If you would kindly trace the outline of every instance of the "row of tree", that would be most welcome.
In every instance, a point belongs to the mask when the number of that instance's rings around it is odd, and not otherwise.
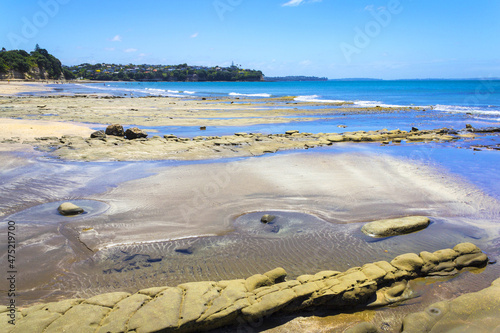
[[[40,48],[37,43],[35,50],[29,53],[23,50],[14,50],[8,51],[3,48],[0,52],[0,74],[5,74],[10,72],[8,71],[16,71],[22,74],[28,74],[29,76],[40,75],[46,76],[50,79],[60,79],[64,71],[61,62],[57,58],[52,55],[45,49]]]
[[[124,69],[115,72],[111,72],[92,68],[96,65],[86,66],[81,66],[68,68],[76,77],[91,80],[114,81],[205,81],[260,81],[263,76],[262,71],[252,70],[242,70],[235,67],[224,68],[224,69],[219,68],[195,69],[188,66],[170,70],[161,69],[149,70],[134,70],[132,71]]]

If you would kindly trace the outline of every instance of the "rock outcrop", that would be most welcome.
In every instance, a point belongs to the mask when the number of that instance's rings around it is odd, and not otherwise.
[[[343,142],[356,143],[370,143],[378,142],[382,144],[399,144],[404,140],[409,143],[428,142],[446,142],[461,139],[461,134],[449,134],[454,131],[445,129],[414,131],[388,130],[348,132],[342,133],[300,133],[295,130],[282,134],[240,133],[224,136],[199,136],[192,138],[182,138],[172,134],[161,137],[155,136],[148,138],[148,134],[137,128],[129,128],[125,133],[125,138],[121,136],[120,125],[111,125],[106,129],[107,138],[97,137],[88,139],[72,136],[65,136],[41,142],[27,141],[21,143],[30,144],[43,151],[49,151],[60,158],[75,160],[162,160],[166,159],[185,160],[198,160],[202,159],[253,156],[258,156],[283,150],[306,149],[331,145]],[[3,143],[17,143],[21,141],[12,139]]]
[[[15,312],[16,326],[8,324],[4,319],[0,324],[0,330],[4,332],[132,332],[193,332],[230,325],[244,325],[277,313],[291,313],[306,309],[333,309],[342,311],[375,303],[383,296],[386,302],[390,302],[390,296],[397,300],[405,280],[436,274],[453,274],[463,267],[480,267],[487,264],[488,258],[472,243],[462,243],[451,249],[440,250],[433,253],[423,252],[419,255],[411,253],[399,256],[390,262],[381,261],[350,269],[344,272],[323,271],[313,275],[303,275],[294,280],[285,281],[286,273],[284,269],[278,268],[264,274],[257,274],[245,279],[214,282],[208,281],[186,283],[173,287],[160,287],[141,290],[134,294],[117,292],[99,295],[86,299],[74,299],[35,305]],[[11,313],[9,307],[3,307],[0,312],[8,318]]]

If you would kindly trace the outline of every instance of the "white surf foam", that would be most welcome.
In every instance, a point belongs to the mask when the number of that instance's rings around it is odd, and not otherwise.
[[[480,107],[463,106],[449,105],[437,105],[433,108],[438,111],[450,112],[463,113],[469,113],[483,115],[500,115],[500,110],[488,110],[484,108]]]
[[[229,95],[232,96],[237,96],[254,97],[270,97],[273,95],[266,93],[248,94],[237,93],[235,92],[230,92]]]
[[[341,100],[337,100],[323,99],[319,98],[322,96],[316,95],[306,95],[302,96],[299,96],[295,97],[294,101],[307,102],[313,102],[332,103],[342,103],[347,101]]]

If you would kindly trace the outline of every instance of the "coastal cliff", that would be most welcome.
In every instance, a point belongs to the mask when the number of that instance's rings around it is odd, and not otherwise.
[[[64,79],[64,71],[60,61],[46,50],[41,48],[37,45],[34,51],[30,53],[23,50],[15,50],[7,51],[5,48],[0,51],[0,79],[7,80],[15,79],[28,80],[42,80],[53,79],[55,80]]]

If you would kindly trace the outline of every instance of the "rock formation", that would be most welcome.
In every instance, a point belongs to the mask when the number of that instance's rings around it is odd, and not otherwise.
[[[422,142],[446,142],[459,139],[464,135],[473,134],[450,134],[455,131],[446,129],[426,130],[409,132],[398,130],[382,130],[366,132],[365,131],[338,133],[299,133],[296,129],[283,134],[239,133],[226,136],[199,136],[192,138],[182,138],[172,134],[147,138],[148,134],[137,128],[131,128],[126,131],[124,139],[121,135],[120,125],[110,125],[106,130],[107,137],[85,138],[74,136],[65,136],[48,140],[39,138],[34,141],[25,141],[21,143],[30,144],[42,151],[51,152],[62,159],[81,160],[161,160],[169,159],[184,160],[198,160],[210,158],[218,158],[252,156],[257,156],[282,150],[305,149],[331,145],[342,142],[377,142],[384,144],[394,143],[398,144],[404,140],[409,143]],[[3,141],[5,143],[19,143],[19,140],[12,139]]]

